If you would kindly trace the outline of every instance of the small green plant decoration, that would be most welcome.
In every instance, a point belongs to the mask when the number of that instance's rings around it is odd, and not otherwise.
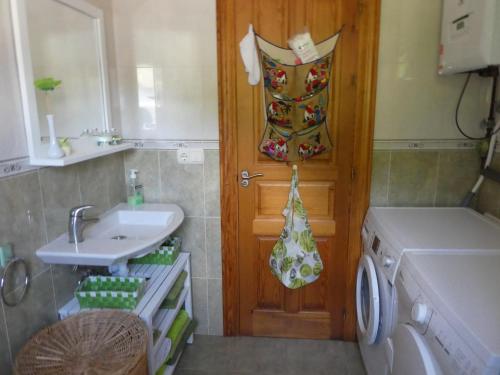
[[[46,77],[38,79],[34,82],[36,88],[43,92],[45,95],[46,109],[49,114],[51,113],[49,98],[48,94],[53,91],[62,84],[62,80],[57,80],[52,77]]]
[[[54,91],[57,87],[61,85],[62,81],[61,80],[57,80],[51,77],[46,77],[35,80],[34,84],[36,88],[43,92],[45,97],[46,111],[46,115],[49,133],[49,144],[48,153],[47,153],[50,158],[59,158],[64,157],[65,153],[61,148],[56,136],[54,122],[54,116],[51,111],[50,102],[49,98],[50,98],[49,94]],[[63,141],[63,146],[69,146],[65,148],[68,150],[70,150],[68,141]],[[70,151],[67,151],[69,155]]]
[[[54,78],[50,77],[44,77],[46,78],[37,79],[35,82],[35,87],[42,91],[46,92],[55,90],[62,82],[61,80],[55,80]]]

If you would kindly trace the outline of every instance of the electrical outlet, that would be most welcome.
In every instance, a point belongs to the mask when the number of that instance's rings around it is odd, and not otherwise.
[[[187,164],[189,160],[189,150],[186,148],[181,148],[177,150],[177,160],[179,164]]]
[[[204,151],[203,149],[195,148],[186,148],[182,147],[177,150],[177,160],[179,164],[203,164],[204,162]]]

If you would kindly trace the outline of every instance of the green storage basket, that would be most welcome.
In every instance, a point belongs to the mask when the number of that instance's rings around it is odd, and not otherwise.
[[[169,265],[173,265],[175,262],[180,252],[181,248],[181,243],[182,241],[180,237],[171,237],[166,240],[158,249],[144,256],[138,258],[134,258],[129,260],[129,264],[146,264]]]
[[[131,310],[136,307],[143,294],[147,279],[135,277],[118,277],[96,276],[90,276],[80,285],[75,292],[75,296],[79,302],[81,308],[106,308],[127,309]]]

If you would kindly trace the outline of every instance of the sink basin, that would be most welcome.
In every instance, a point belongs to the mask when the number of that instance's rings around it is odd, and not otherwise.
[[[184,218],[184,214],[181,208],[174,204],[144,204],[138,207],[131,207],[123,202],[101,216],[99,222],[87,226],[84,230],[84,241],[78,244],[69,244],[67,232],[50,243],[37,250],[37,254],[45,263],[98,266],[107,266],[126,261],[127,259],[143,255],[153,250],[180,226]]]

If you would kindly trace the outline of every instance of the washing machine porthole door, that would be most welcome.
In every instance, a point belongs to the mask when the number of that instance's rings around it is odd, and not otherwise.
[[[399,324],[392,337],[394,349],[394,360],[392,374],[397,375],[442,375],[440,368],[432,352],[423,338],[413,327],[408,324]]]
[[[356,288],[356,303],[357,317],[359,329],[362,335],[361,339],[370,345],[376,341],[379,324],[380,313],[379,289],[375,265],[373,261],[369,255],[364,255],[360,260],[357,273]]]

